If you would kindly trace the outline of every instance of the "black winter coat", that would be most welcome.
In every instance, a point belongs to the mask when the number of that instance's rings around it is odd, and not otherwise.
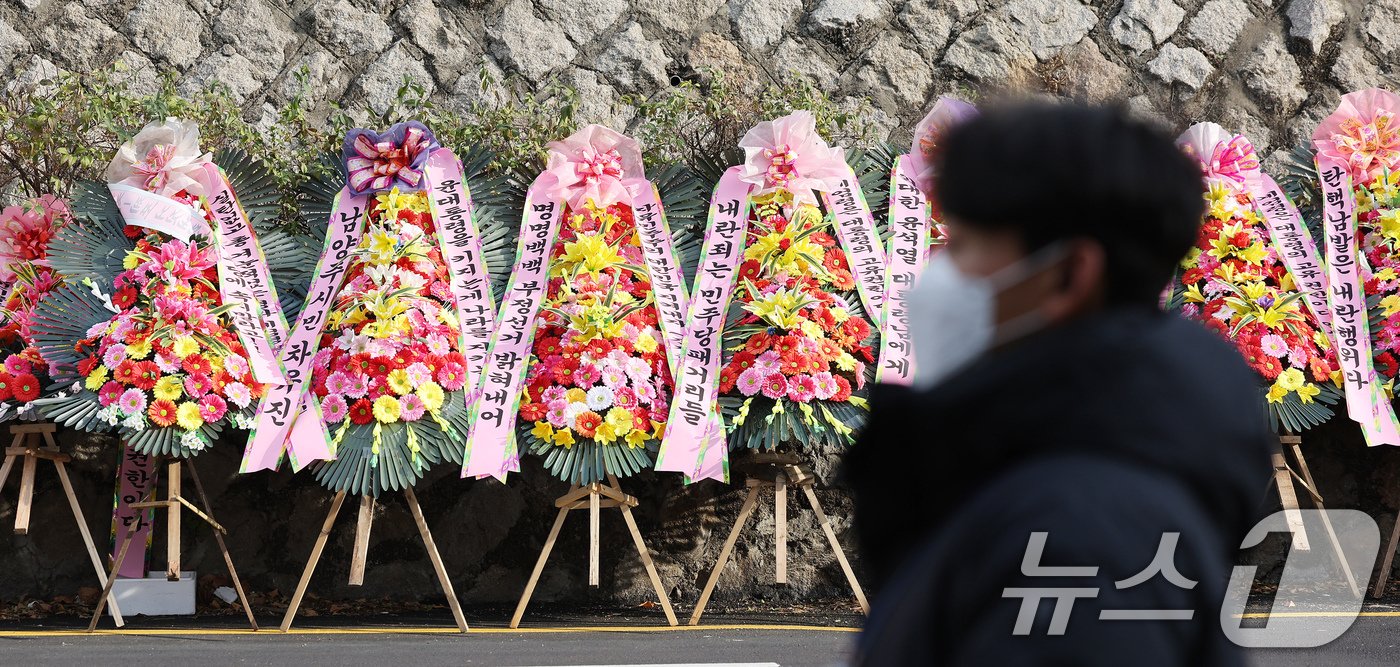
[[[1241,538],[1263,514],[1261,506],[1271,471],[1269,456],[1274,441],[1265,421],[1258,382],[1234,348],[1200,326],[1171,315],[1145,309],[1109,311],[1035,335],[989,355],[928,392],[876,386],[870,425],[846,460],[845,474],[855,493],[855,524],[862,562],[875,587],[874,604],[855,662],[869,665],[1237,665],[1244,655],[1222,635],[1218,616]],[[1055,601],[1042,600],[1029,635],[1012,635],[1023,599],[1005,596],[1007,588],[1097,588],[1097,597],[1075,599],[1062,637],[1047,635]],[[1140,585],[1116,589],[1115,582],[1129,579],[1152,564],[1164,532],[1180,532],[1173,563],[1196,586],[1184,590],[1158,574]],[[1025,577],[1022,562],[1034,532],[1047,532],[1041,565],[1099,567],[1096,576]],[[1192,610],[1190,621],[1099,620],[1101,610]]]

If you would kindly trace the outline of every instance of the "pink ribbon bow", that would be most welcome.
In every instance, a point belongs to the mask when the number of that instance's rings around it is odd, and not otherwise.
[[[132,171],[145,178],[143,185],[147,191],[157,191],[163,188],[170,179],[167,169],[169,164],[176,154],[176,146],[172,144],[164,144],[151,147],[143,160],[137,162],[132,165]]]
[[[353,194],[390,189],[397,182],[410,189],[417,189],[424,175],[420,167],[434,144],[432,136],[423,128],[408,124],[403,129],[402,140],[395,140],[393,131],[372,141],[368,133],[361,133],[353,137],[351,144],[352,155],[347,158],[346,163],[348,183]]]
[[[1344,94],[1337,109],[1320,123],[1312,136],[1314,145],[1319,155],[1330,157],[1345,163],[1355,182],[1366,182],[1385,169],[1395,170],[1400,167],[1400,96],[1380,88],[1371,88]]]
[[[1258,183],[1261,164],[1251,143],[1243,135],[1236,135],[1231,138],[1217,143],[1208,162],[1203,163],[1203,170],[1207,179],[1215,179],[1231,183],[1237,189],[1246,189]]]
[[[1200,164],[1205,180],[1220,182],[1237,191],[1255,191],[1261,184],[1261,163],[1251,142],[1245,136],[1236,134],[1215,123],[1205,122],[1191,126],[1177,141],[1184,152],[1196,159]]]
[[[586,126],[563,140],[549,144],[547,162],[539,194],[549,200],[565,202],[572,209],[579,209],[589,202],[601,209],[617,203],[630,204],[635,195],[626,184],[645,178],[640,146],[634,139],[600,125],[593,124]]]

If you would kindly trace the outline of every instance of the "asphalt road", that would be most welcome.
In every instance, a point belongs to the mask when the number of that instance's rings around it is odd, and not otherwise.
[[[40,666],[126,663],[154,667],[165,665],[373,665],[488,665],[500,667],[554,667],[659,665],[773,667],[779,665],[825,666],[842,664],[849,656],[855,633],[851,628],[766,624],[750,624],[671,629],[649,624],[611,624],[571,630],[537,627],[514,631],[498,626],[476,626],[465,637],[438,619],[424,623],[377,626],[333,624],[316,627],[299,626],[292,635],[276,632],[275,625],[255,634],[228,621],[202,631],[140,618],[129,630],[88,636],[69,622],[46,628],[0,626],[0,662],[6,665]],[[1340,639],[1318,649],[1251,650],[1250,664],[1259,667],[1400,665],[1400,610],[1370,610]]]
[[[444,632],[431,633],[354,634],[338,628],[333,634],[283,634],[275,632],[186,635],[159,634],[103,636],[0,637],[0,653],[5,664],[26,666],[99,664],[184,665],[433,665],[552,666],[690,664],[701,665],[840,665],[848,655],[854,632],[835,630],[728,630],[706,629],[661,632],[619,629],[585,632],[511,632],[483,629],[466,636]]]

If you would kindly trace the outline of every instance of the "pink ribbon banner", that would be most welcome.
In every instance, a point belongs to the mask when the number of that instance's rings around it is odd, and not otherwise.
[[[190,205],[123,183],[112,183],[107,186],[126,224],[151,229],[187,242],[197,229],[203,225],[202,215]]]
[[[642,244],[643,256],[647,268],[667,352],[668,362],[674,377],[682,352],[685,335],[688,298],[680,263],[675,253],[673,241],[655,185],[645,179],[630,179],[626,186],[628,190],[635,193],[632,204],[635,224]]]
[[[1400,426],[1389,403],[1378,385],[1373,363],[1365,295],[1362,289],[1357,258],[1356,223],[1351,179],[1342,160],[1319,154],[1317,165],[1322,189],[1327,248],[1329,299],[1333,320],[1333,340],[1341,367],[1348,408],[1348,415],[1361,426],[1369,446],[1383,444],[1400,445]]]
[[[293,469],[298,470],[313,461],[334,459],[329,444],[330,440],[316,404],[308,392],[313,356],[318,346],[320,334],[349,265],[352,251],[359,245],[368,217],[368,195],[351,196],[344,188],[336,199],[328,225],[325,244],[305,304],[287,343],[279,352],[285,372],[286,384],[269,387],[259,407],[255,427],[250,434],[240,472],[249,472],[276,468],[284,451],[289,453]],[[306,416],[310,413],[309,423],[297,426]]]
[[[862,303],[868,315],[879,327],[885,296],[884,290],[887,260],[874,225],[873,215],[861,189],[859,181],[849,165],[845,165],[845,173],[838,187],[826,195],[828,208],[834,212],[838,236],[848,256],[849,265],[854,276]]]
[[[139,453],[123,442],[119,467],[112,527],[113,550],[111,558],[114,563],[124,542],[127,530],[134,522],[138,527],[132,538],[134,542],[129,549],[118,576],[125,578],[144,578],[146,574],[147,558],[153,522],[153,508],[144,511],[133,509],[131,505],[144,500],[157,481],[157,472],[149,455]]]
[[[929,212],[925,196],[916,184],[906,155],[899,158],[892,175],[889,206],[890,240],[884,290],[886,297],[881,318],[882,330],[876,377],[877,382],[908,386],[913,383],[914,363],[907,298],[924,266],[929,227]]]
[[[1273,243],[1300,291],[1304,294],[1305,303],[1324,332],[1331,332],[1332,318],[1328,303],[1328,288],[1326,270],[1322,263],[1315,243],[1292,202],[1269,175],[1263,174],[1258,189],[1252,193],[1259,209],[1263,214]]]
[[[285,371],[276,353],[287,340],[288,326],[280,305],[265,257],[244,211],[220,169],[211,162],[204,165],[207,185],[211,194],[206,201],[216,220],[218,235],[218,253],[217,264],[222,300],[233,306],[228,315],[248,355],[250,369],[258,383],[277,385],[285,384]]]
[[[473,217],[474,207],[461,162],[450,149],[440,148],[431,152],[425,167],[425,187],[432,200],[434,218],[441,250],[448,267],[458,320],[459,344],[466,361],[466,387],[477,389],[486,362],[491,335],[495,327],[495,308],[488,271],[481,253],[480,234]],[[465,398],[468,406],[472,404],[474,397],[470,390]]]
[[[744,248],[748,214],[750,185],[740,180],[741,167],[731,167],[722,177],[712,198],[700,267],[689,306],[686,334],[679,372],[675,376],[676,385],[666,429],[655,466],[655,470],[684,473],[690,481],[702,479],[727,480],[727,443],[715,403],[718,390],[718,377],[722,359],[722,332]]]
[[[516,448],[514,428],[523,384],[536,328],[535,321],[546,295],[551,251],[558,235],[563,204],[541,196],[541,178],[537,178],[527,193],[525,213],[518,244],[517,259],[487,352],[487,369],[482,375],[472,412],[462,477],[493,476],[504,483],[507,473],[519,470],[519,454]]]

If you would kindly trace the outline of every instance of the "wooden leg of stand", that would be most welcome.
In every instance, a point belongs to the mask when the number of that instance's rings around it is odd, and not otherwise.
[[[348,585],[355,586],[363,585],[366,564],[368,544],[372,525],[375,497],[367,494],[362,496],[357,520],[355,537]]]
[[[238,598],[244,609],[252,630],[256,632],[258,627],[252,610],[226,544],[221,527],[214,524],[212,520],[213,514],[212,507],[195,467],[191,465],[190,472],[205,512],[208,516],[214,537],[224,559]]]
[[[1310,546],[1299,510],[1299,506],[1292,479],[1292,474],[1287,465],[1281,449],[1272,454],[1272,459],[1275,471],[1275,483],[1280,497],[1280,501],[1285,515],[1285,519],[1293,538],[1293,548],[1302,551],[1310,551]]]
[[[1351,569],[1331,521],[1325,511],[1324,505],[1308,467],[1299,443],[1295,442],[1290,445],[1293,457],[1298,467],[1298,471],[1304,483],[1313,491],[1311,495],[1315,508],[1320,511],[1320,517],[1336,557],[1353,594],[1360,599],[1362,592]]]
[[[862,589],[847,559],[827,516],[823,510],[811,485],[807,485],[802,487],[835,553],[836,557],[846,576],[864,613],[868,615],[869,611],[869,606]]]
[[[181,527],[182,509],[175,501],[166,508],[167,518],[167,571],[166,576],[169,581],[178,581],[181,576]],[[167,496],[169,500],[174,501],[181,496],[182,474],[182,463],[177,459],[171,461],[167,467]]]
[[[728,537],[723,545],[716,563],[705,585],[689,620],[689,625],[693,626],[697,625],[711,596],[738,537],[753,511],[760,486],[755,485],[750,487],[749,491]]]
[[[449,605],[457,625],[461,632],[467,633],[468,626],[451,582],[438,550],[434,542],[425,519],[411,487],[405,487],[404,492],[408,506],[412,513]]]
[[[1372,597],[1381,597],[1385,592],[1391,572],[1392,565],[1397,549],[1397,545],[1400,541],[1400,511],[1397,511],[1396,519],[1385,552],[1372,592]]]
[[[18,535],[27,535],[31,514],[34,482],[38,457],[26,454],[22,467],[20,488],[15,518],[14,532]]]
[[[775,479],[775,521],[776,543],[776,572],[775,581],[779,584],[787,584],[788,529],[787,520],[787,474],[779,473]]]
[[[329,536],[331,530],[345,498],[346,492],[340,490],[335,496],[321,530],[315,542],[311,553],[280,627],[281,632],[288,632],[292,624]]]
[[[566,506],[560,510],[543,546],[539,557],[509,625],[512,630],[518,628],[535,588],[569,511]]]
[[[594,490],[589,496],[589,586],[596,587],[600,585],[600,494]]]
[[[96,606],[92,619],[88,628],[88,632],[94,632],[111,593],[119,571],[124,562],[140,521],[135,521],[129,525],[120,550],[114,562]],[[154,498],[154,488],[148,497]]]
[[[619,508],[627,525],[646,571],[657,594],[661,606],[670,626],[677,626],[678,622],[671,606],[667,592],[660,578],[648,549],[640,533],[630,507],[623,503]]]
[[[62,486],[66,495],[80,533],[100,583],[105,589],[107,581],[107,577],[79,503],[76,496],[64,462],[57,459],[54,463]],[[110,601],[110,610],[117,628],[124,626],[124,621],[116,601]]]
[[[16,455],[6,455],[3,463],[0,467],[0,487],[3,487],[7,480],[13,467],[15,460],[19,457]]]

